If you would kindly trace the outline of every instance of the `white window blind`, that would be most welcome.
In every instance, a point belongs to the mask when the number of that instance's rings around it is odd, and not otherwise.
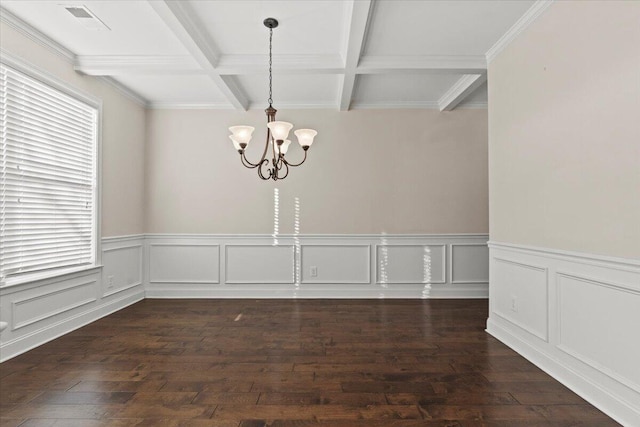
[[[22,274],[93,263],[95,254],[94,222],[95,216],[96,167],[97,109],[4,64],[0,64],[0,281]]]

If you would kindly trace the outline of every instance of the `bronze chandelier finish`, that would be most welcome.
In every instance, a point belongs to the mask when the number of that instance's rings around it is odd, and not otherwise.
[[[240,155],[242,165],[250,169],[256,169],[259,177],[263,180],[267,180],[271,179],[275,181],[286,178],[288,176],[290,168],[299,166],[303,164],[307,158],[307,152],[312,142],[316,132],[312,130],[306,129],[300,131],[313,132],[313,136],[309,139],[302,138],[296,134],[304,153],[303,159],[297,163],[292,163],[285,158],[285,154],[291,141],[286,140],[287,144],[283,147],[285,139],[275,139],[270,128],[268,126],[264,150],[259,161],[254,163],[249,160],[246,155],[246,148],[248,144],[248,140],[244,142],[238,142],[232,137],[237,150]],[[278,21],[273,18],[266,18],[263,23],[269,30],[269,90],[268,107],[265,111],[267,118],[267,124],[275,122],[277,110],[273,107],[272,92],[272,51],[273,29],[278,26]],[[268,152],[271,147],[271,153]]]
[[[291,163],[285,159],[285,154],[280,152],[280,148],[285,140],[273,140],[270,129],[267,128],[267,133],[264,151],[259,162],[253,163],[248,160],[245,153],[246,144],[240,144],[241,149],[238,150],[243,165],[248,168],[253,169],[257,169],[258,175],[262,180],[267,180],[272,179],[275,181],[286,178],[288,175],[290,167],[297,167],[304,163],[307,157],[307,152],[310,146],[303,146],[304,156],[302,160],[298,163]],[[274,122],[277,110],[270,105],[265,111],[267,118],[267,123]],[[266,158],[270,145],[272,150],[272,158]],[[262,170],[266,166],[266,173]],[[282,176],[281,171],[285,172]]]

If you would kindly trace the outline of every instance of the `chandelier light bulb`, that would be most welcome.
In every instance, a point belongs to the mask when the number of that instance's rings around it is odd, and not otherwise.
[[[314,139],[317,134],[317,131],[310,129],[299,129],[293,132],[296,136],[301,147],[310,147],[313,143]]]

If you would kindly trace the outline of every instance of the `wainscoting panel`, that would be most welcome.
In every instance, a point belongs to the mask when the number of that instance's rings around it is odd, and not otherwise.
[[[488,283],[489,279],[489,252],[486,244],[468,243],[459,243],[455,244],[451,244],[451,282],[455,284],[482,283]]]
[[[607,374],[636,391],[640,394],[640,352],[629,351],[630,342],[640,342],[640,290],[605,282],[599,280],[557,272],[558,318],[558,348],[579,360]],[[629,336],[621,325],[635,325],[635,335]],[[608,310],[614,306],[616,310]]]
[[[103,249],[102,295],[105,297],[124,291],[143,284],[143,242],[131,244],[125,244],[121,246],[115,246]]]
[[[37,295],[18,299],[12,302],[12,330],[17,330],[41,321],[48,320],[65,314],[65,313],[93,302],[97,300],[96,290],[97,286],[96,275],[92,275],[79,277],[65,282],[65,284],[57,289],[52,289],[46,293],[38,293]]]
[[[60,275],[15,285],[0,288],[0,320],[9,323],[8,327],[0,334],[0,361],[6,360],[98,319],[144,298],[143,256],[144,236],[138,235],[103,239],[101,245],[101,265]]]
[[[150,268],[149,279],[145,284],[146,296],[152,298],[487,298],[488,284],[484,275],[488,268],[487,252],[485,235],[277,235],[221,235],[152,234],[145,236]],[[197,271],[201,280],[202,272],[211,269],[206,276],[213,276],[214,269],[219,265],[220,281],[197,282],[187,266],[196,257],[179,255],[182,260],[178,262],[172,254],[164,253],[160,260],[157,249],[161,246],[174,249],[213,247],[219,246],[218,261],[213,251],[199,258]],[[449,275],[452,263],[456,265],[455,271],[461,281],[453,284]],[[448,248],[453,245],[459,247],[450,258]],[[165,271],[159,275],[157,269],[160,264]]]
[[[149,244],[149,282],[154,283],[191,283],[212,284],[219,283],[219,245],[195,242],[187,244],[175,243],[155,243]]]
[[[237,245],[226,244],[225,269],[226,273],[225,280],[226,284],[294,284],[294,246],[285,244],[273,245],[253,245],[249,244]]]
[[[607,414],[625,426],[640,426],[640,341],[639,337],[640,313],[640,261],[503,243],[491,242],[489,246],[491,259],[490,310],[487,331],[514,349]]]
[[[377,284],[402,284],[417,283],[446,284],[446,245],[407,245],[376,245]]]
[[[304,245],[301,249],[301,275],[303,284],[325,283],[342,284],[369,284],[371,267],[370,245]]]
[[[508,321],[534,336],[544,341],[548,341],[548,284],[546,268],[514,261],[504,258],[495,257],[493,265],[493,276],[491,292],[492,305],[491,309],[492,313]]]
[[[153,234],[103,238],[101,244],[101,265],[46,279],[0,288],[0,321],[10,323],[0,336],[0,361],[8,359],[146,297],[153,298],[487,298],[489,285],[482,282],[483,247],[486,247],[487,235],[286,235],[274,237],[266,235],[225,235]],[[453,246],[473,245],[472,251],[444,250]],[[452,267],[457,277],[462,283],[451,283]],[[317,276],[311,276],[311,266],[316,267]],[[382,269],[387,273],[383,283]],[[383,247],[387,247],[385,258]]]

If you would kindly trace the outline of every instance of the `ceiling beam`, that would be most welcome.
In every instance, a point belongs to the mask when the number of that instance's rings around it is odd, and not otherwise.
[[[141,55],[137,56],[121,55],[83,55],[75,57],[74,64],[74,69],[78,72],[82,74],[94,76],[112,76],[132,74],[204,74],[204,72],[199,64],[190,56]]]
[[[486,73],[487,67],[486,58],[482,55],[368,55],[361,58],[356,71],[359,74],[415,73],[422,73],[445,74],[451,73],[458,74],[481,74]]]
[[[75,57],[74,64],[76,71],[88,75],[155,74],[197,74],[242,75],[267,74],[268,55],[227,55],[217,55],[217,65],[214,69],[207,65],[203,67],[191,55],[83,55]],[[405,55],[401,56],[363,56],[355,69],[355,74],[405,74],[410,73],[433,74],[482,74],[486,72],[486,61],[483,56],[442,56]],[[273,56],[273,69],[280,74],[345,74],[346,68],[341,55],[304,55],[282,54]]]
[[[348,110],[350,106],[354,92],[356,75],[356,71],[365,42],[369,21],[369,17],[373,8],[373,0],[351,0],[351,14],[350,18],[347,22],[347,39],[345,53],[345,70],[341,80],[339,96],[339,109],[342,111]]]
[[[487,75],[483,73],[484,74],[472,74],[466,75],[461,78],[439,99],[438,104],[440,111],[451,111],[479,87],[487,81]]]
[[[268,70],[268,55],[221,55],[218,64],[214,71],[207,72],[189,55],[83,55],[75,58],[74,63],[74,69],[82,74],[96,76],[113,76],[131,74],[149,74],[156,75],[171,74],[192,75],[196,74],[241,75],[266,74]],[[274,55],[273,64],[273,69],[280,74],[344,74],[344,66],[341,55]]]
[[[336,55],[294,54],[273,54],[273,70],[279,74],[340,74],[344,73],[344,65],[342,56]],[[266,74],[268,71],[268,54],[262,55],[222,55],[218,64],[217,70],[220,75],[233,75]]]
[[[222,76],[215,70],[220,58],[220,54],[208,35],[206,31],[187,8],[185,2],[178,2],[163,0],[147,0],[150,5],[185,47],[196,61],[209,76],[234,108],[246,111],[250,105],[247,98],[231,77],[227,76]]]

